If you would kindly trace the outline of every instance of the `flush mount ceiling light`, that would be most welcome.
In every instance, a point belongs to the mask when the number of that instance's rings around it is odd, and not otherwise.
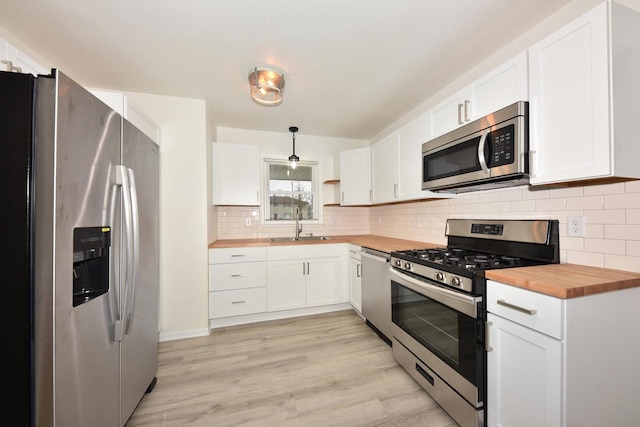
[[[284,76],[281,72],[269,67],[264,66],[252,68],[249,73],[248,78],[250,85],[250,92],[253,100],[260,105],[271,106],[279,105],[282,102],[285,83]]]
[[[289,131],[292,132],[293,148],[293,152],[291,156],[290,155],[288,159],[291,163],[291,168],[295,170],[300,159],[299,158],[295,153],[295,133],[298,132],[298,127],[289,127]]]

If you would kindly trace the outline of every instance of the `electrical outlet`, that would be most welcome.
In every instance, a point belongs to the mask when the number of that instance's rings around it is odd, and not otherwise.
[[[574,237],[584,237],[584,216],[571,216],[567,218],[567,236]]]
[[[252,218],[248,217],[246,218],[245,219],[245,225],[247,226],[251,226],[251,219]]]
[[[382,217],[378,217],[378,226],[381,226],[382,224]]]

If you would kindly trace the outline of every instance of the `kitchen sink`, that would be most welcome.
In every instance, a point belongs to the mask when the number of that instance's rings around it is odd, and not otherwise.
[[[306,241],[316,241],[331,240],[331,237],[325,236],[304,236],[299,238],[291,237],[275,237],[269,238],[267,239],[271,242],[285,242]]]

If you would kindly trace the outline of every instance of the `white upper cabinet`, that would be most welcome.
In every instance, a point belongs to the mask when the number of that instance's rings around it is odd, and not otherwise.
[[[493,70],[489,73],[476,81],[469,87],[469,102],[463,105],[465,115],[469,116],[470,120],[475,120],[519,101],[525,101],[529,100],[528,85],[527,51],[523,51],[515,57]]]
[[[341,197],[340,204],[343,206],[356,205],[369,205],[371,202],[371,172],[370,151],[369,147],[344,151],[340,152],[340,183]]]
[[[401,128],[397,132],[397,152],[398,164],[397,162],[398,175],[396,195],[398,200],[412,200],[425,198],[442,197],[451,197],[451,195],[440,195],[427,191],[422,191],[422,144],[428,140],[428,115],[424,114]]]
[[[456,195],[444,193],[440,194],[422,190],[422,144],[428,140],[428,114],[424,114],[371,146],[373,199],[374,204],[433,198],[449,198]]]
[[[373,203],[385,203],[397,200],[398,193],[398,156],[396,138],[396,133],[394,132],[371,146],[372,176],[372,189],[373,187],[372,200]]]
[[[470,85],[455,93],[428,111],[428,126],[427,133],[428,139],[432,139],[463,125],[500,109],[518,101],[528,101],[527,51],[524,51],[480,78]]]
[[[256,206],[260,204],[260,157],[259,146],[227,143],[213,143],[213,205],[235,205]]]
[[[46,69],[30,57],[20,50],[2,38],[0,36],[0,59],[3,63],[0,63],[0,70],[25,73],[29,73],[34,75],[43,74],[49,74],[50,70]]]
[[[533,46],[529,49],[530,72],[530,114],[531,184],[541,184],[615,177],[640,178],[640,169],[637,162],[640,152],[635,126],[638,114],[637,101],[640,97],[638,74],[640,67],[640,14],[618,4],[605,2]]]

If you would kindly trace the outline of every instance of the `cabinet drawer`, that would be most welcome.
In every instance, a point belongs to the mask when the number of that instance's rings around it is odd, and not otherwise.
[[[234,248],[217,248],[209,249],[209,264],[230,263],[265,261],[266,259],[266,247],[238,247]]]
[[[246,289],[209,292],[209,318],[219,318],[242,315],[266,312],[266,286],[259,288],[254,288]]]
[[[247,262],[247,263],[213,264],[209,266],[209,291],[215,291],[251,288],[266,286],[267,279],[266,266],[266,262]]]
[[[361,246],[353,245],[354,244],[349,244],[348,249],[349,247],[349,256],[354,259],[361,260]]]
[[[487,281],[487,311],[537,331],[558,339],[562,339],[562,323],[565,300],[493,281]],[[518,309],[536,311],[530,314]]]

